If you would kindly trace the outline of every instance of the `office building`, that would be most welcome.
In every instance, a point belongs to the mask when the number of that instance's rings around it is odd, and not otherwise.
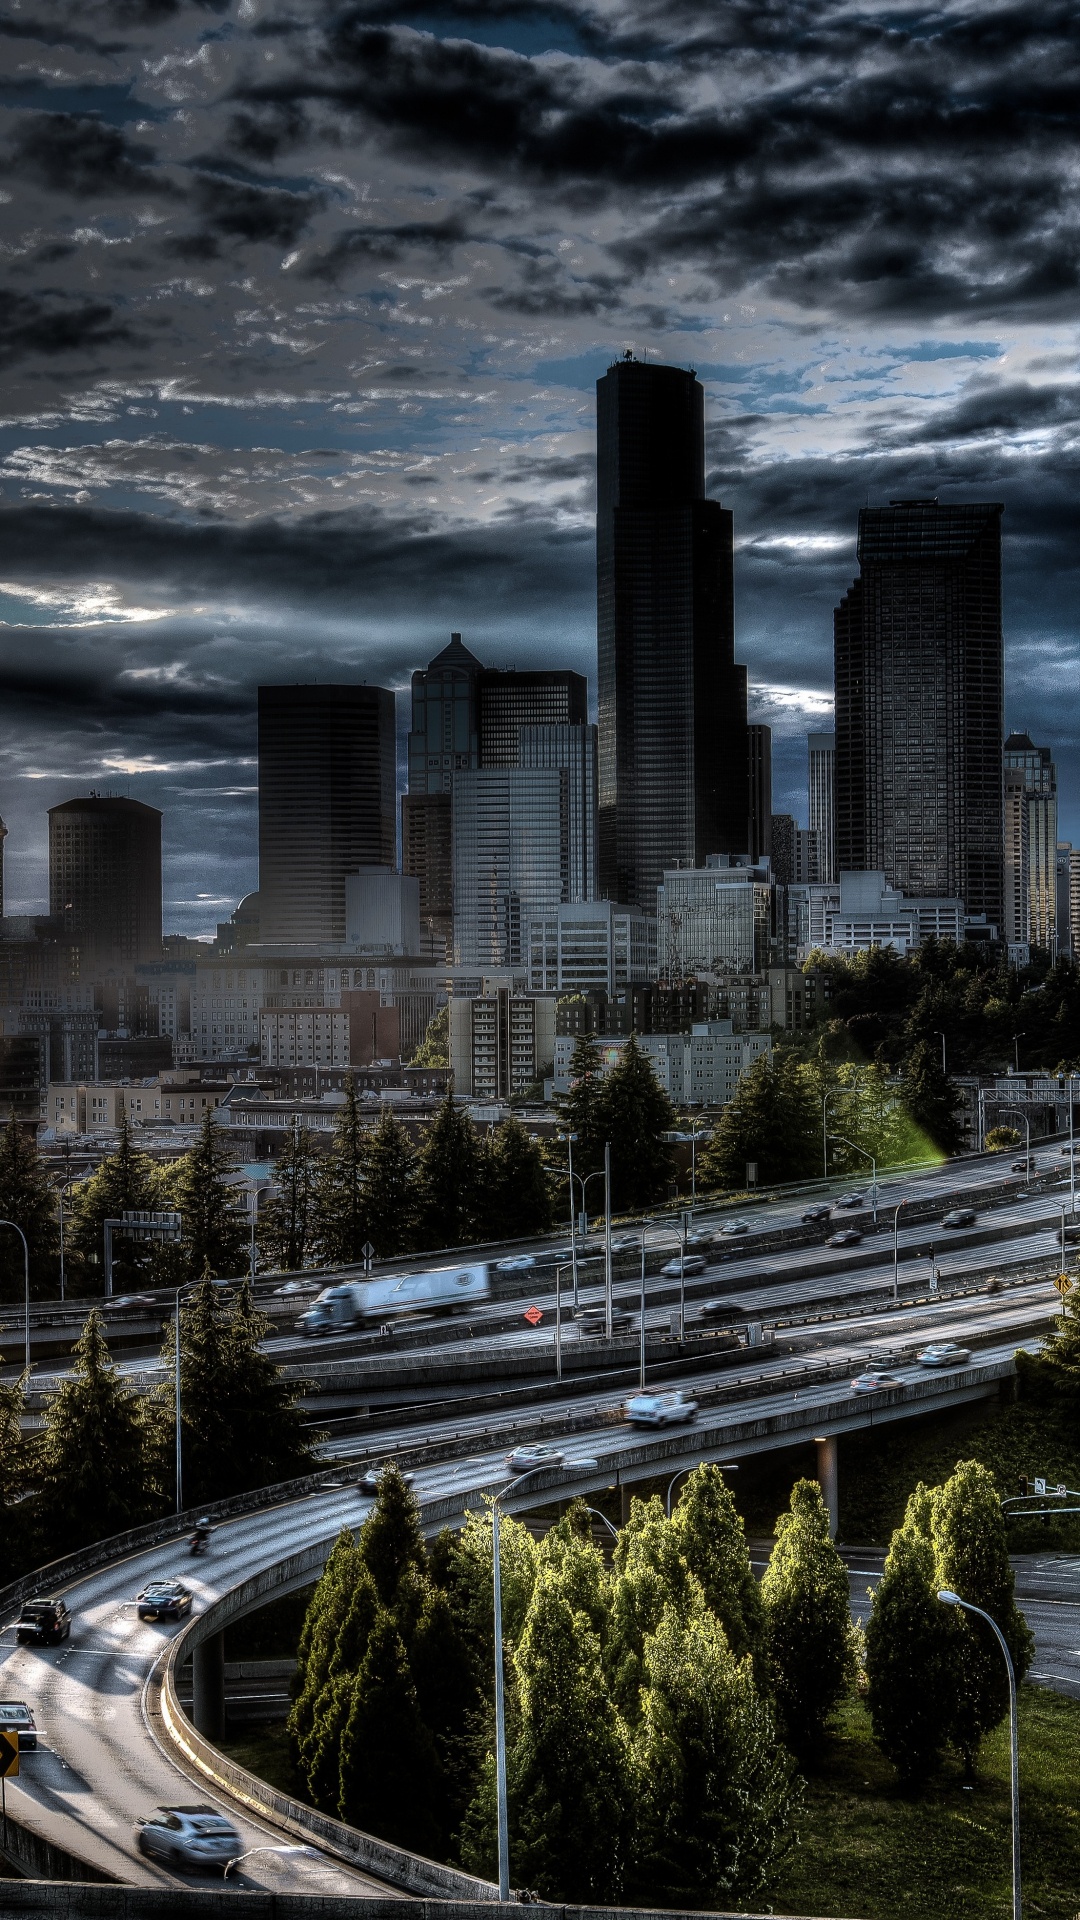
[[[1006,790],[1005,883],[1007,895],[1013,896],[1020,884],[1023,889],[1023,929],[1018,938],[1026,943],[1055,951],[1057,938],[1056,877],[1057,829],[1057,780],[1050,749],[1035,747],[1027,733],[1013,732],[1005,741],[1003,755]],[[1018,876],[1014,833],[1009,809],[1022,821],[1022,881]],[[1017,776],[1022,782],[1022,803],[1011,796]]]
[[[813,732],[808,735],[808,771],[809,831],[816,836],[818,872],[813,877],[823,883],[835,883],[839,876],[836,830],[836,737],[834,732]]]
[[[536,993],[575,993],[600,992],[612,996],[629,985],[648,982],[655,978],[657,959],[656,919],[637,908],[606,901],[579,901],[559,905],[552,913],[529,922],[527,958],[529,991]]]
[[[402,870],[404,875],[415,879],[418,887],[419,951],[425,958],[448,959],[452,952],[453,931],[452,844],[452,810],[450,794],[404,794],[401,805],[402,827]]]
[[[1001,925],[1003,890],[1001,508],[1000,504],[941,505],[935,500],[900,501],[859,512],[858,554],[861,571],[834,616],[835,649],[837,844],[840,872],[877,869],[906,894],[963,898],[969,912]]]
[[[302,684],[258,688],[260,919],[264,943],[343,943],[346,934],[345,877],[366,865],[396,866],[396,757],[394,695],[378,686]]]
[[[290,1008],[263,1007],[259,1015],[260,1061],[265,1066],[345,1065],[349,1063],[349,1015],[346,1009],[337,1007]]]
[[[771,830],[771,866],[774,880],[780,885],[819,883],[821,876],[821,848],[817,830],[800,828],[791,814],[772,815]]]
[[[1072,863],[1073,849],[1071,843],[1059,841],[1056,848],[1055,867],[1057,946],[1058,954],[1075,956],[1077,949],[1073,939],[1072,920]]]
[[[750,839],[745,669],[734,660],[732,512],[705,498],[704,392],[694,374],[681,368],[639,363],[629,355],[609,369],[597,384],[597,585],[600,800],[600,890],[606,896],[651,910],[661,877],[668,868],[701,866],[711,853],[747,854]]]
[[[346,912],[346,945],[370,957],[417,956],[420,952],[419,883],[417,879],[383,866],[366,866],[345,878]]]
[[[411,683],[411,724],[408,740],[408,792],[413,797],[426,793],[449,794],[453,772],[474,768],[478,763],[476,682],[482,665],[462,643],[460,633],[453,632],[449,644],[435,656],[426,669],[414,671]]]
[[[903,955],[931,938],[959,945],[970,938],[996,939],[998,931],[981,917],[968,916],[962,901],[945,897],[909,896],[890,886],[882,871],[842,873],[837,886],[797,886],[787,889],[786,903],[789,931],[789,950],[793,956],[816,947],[848,954],[876,947],[890,947]]]
[[[588,723],[587,681],[583,675],[567,670],[482,669],[476,680],[479,767],[506,768],[522,764],[519,750],[521,729],[541,726],[580,727]]]
[[[710,857],[703,868],[666,871],[657,892],[658,968],[660,979],[672,982],[705,974],[761,973],[775,955],[775,890],[768,864],[753,864],[718,855]]]
[[[772,792],[771,728],[764,724],[752,723],[747,728],[748,752],[750,836],[749,849],[750,857],[755,861],[769,857],[771,848]]]
[[[772,1042],[768,1033],[734,1033],[729,1019],[695,1022],[689,1033],[638,1034],[638,1044],[648,1059],[658,1081],[674,1103],[681,1106],[724,1107],[734,1095],[740,1078],[762,1054],[771,1054]],[[574,1040],[569,1036],[556,1037],[553,1083],[554,1092],[568,1092]],[[604,1073],[614,1066],[628,1043],[628,1036],[603,1035],[598,1040]]]
[[[49,810],[49,864],[50,912],[68,940],[77,945],[82,978],[109,967],[132,969],[137,963],[162,957],[161,812],[132,798],[94,795],[62,803]]]
[[[594,900],[597,896],[597,729],[589,724],[551,724],[522,727],[519,731],[519,765],[523,770],[556,769],[565,775],[568,847],[567,899],[576,903]]]
[[[551,914],[567,899],[570,862],[566,773],[557,769],[489,768],[453,775],[453,859],[454,953],[457,966],[497,970],[525,966],[529,921]]]
[[[1014,963],[1028,960],[1029,890],[1027,800],[1026,785],[1023,770],[1005,766],[1003,787],[1004,849],[1002,932]]]

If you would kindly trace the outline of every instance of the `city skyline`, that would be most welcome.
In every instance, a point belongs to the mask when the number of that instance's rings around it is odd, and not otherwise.
[[[1072,63],[1071,25],[1036,5],[1000,35],[974,36],[964,7],[889,19],[776,9],[763,36],[751,11],[618,0],[563,0],[552,10],[453,0],[434,12],[361,0],[345,33],[316,2],[95,8],[93,25],[40,0],[9,42],[17,81],[2,106],[6,414],[0,424],[3,548],[0,774],[12,907],[44,905],[45,809],[81,790],[119,787],[165,812],[169,924],[208,927],[255,879],[254,687],[294,676],[403,685],[452,628],[494,665],[583,668],[592,654],[592,385],[624,348],[697,371],[706,392],[708,493],[735,513],[738,657],[750,667],[753,717],[775,727],[776,808],[801,811],[803,733],[829,723],[830,610],[852,577],[857,508],[904,494],[1006,502],[1007,722],[1050,746],[1061,772],[1062,833],[1079,839],[1075,592],[1075,279],[1069,136],[1056,93]]]

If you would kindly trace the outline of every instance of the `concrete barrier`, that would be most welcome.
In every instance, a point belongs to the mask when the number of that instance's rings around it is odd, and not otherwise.
[[[170,1920],[173,1915],[189,1920],[217,1920],[217,1916],[236,1918],[238,1907],[247,1920],[402,1920],[399,1899],[324,1896],[235,1890],[231,1888],[177,1889],[82,1885],[49,1886],[38,1882],[4,1882],[2,1898],[4,1915],[41,1916],[41,1920]],[[535,1920],[699,1920],[690,1912],[559,1906],[537,1903],[528,1908]],[[422,1900],[409,1905],[409,1920],[490,1920],[490,1907],[459,1900]],[[713,1912],[708,1920],[765,1920],[764,1916]]]

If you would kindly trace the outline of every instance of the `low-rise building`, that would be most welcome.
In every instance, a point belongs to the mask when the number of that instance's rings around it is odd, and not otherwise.
[[[735,1033],[729,1020],[696,1022],[688,1034],[639,1034],[638,1044],[650,1061],[658,1082],[678,1106],[723,1107],[732,1097],[742,1074],[763,1054],[771,1054],[772,1042],[768,1033]],[[555,1061],[552,1092],[568,1092],[574,1040],[569,1036],[559,1036],[555,1043]],[[629,1042],[625,1036],[601,1036],[598,1040],[604,1072],[611,1069]]]
[[[47,1127],[57,1134],[87,1134],[116,1132],[125,1116],[132,1127],[168,1127],[193,1128],[199,1125],[206,1111],[216,1109],[230,1091],[224,1080],[211,1085],[192,1073],[182,1072],[136,1082],[51,1082],[47,1089],[45,1119]]]
[[[555,998],[517,992],[509,980],[494,977],[485,979],[481,993],[467,998],[456,996],[450,1002],[450,1060],[455,1094],[494,1103],[520,1093],[551,1072],[555,1048]]]

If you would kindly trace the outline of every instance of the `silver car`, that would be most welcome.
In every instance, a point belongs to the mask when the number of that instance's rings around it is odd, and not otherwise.
[[[244,1843],[237,1829],[214,1808],[208,1805],[160,1807],[147,1819],[140,1822],[136,1830],[136,1843],[142,1853],[172,1866],[199,1867],[224,1871],[230,1861],[239,1858],[244,1850]]]
[[[967,1364],[971,1359],[971,1350],[950,1342],[931,1343],[918,1357],[920,1366],[934,1368],[945,1368]]]

